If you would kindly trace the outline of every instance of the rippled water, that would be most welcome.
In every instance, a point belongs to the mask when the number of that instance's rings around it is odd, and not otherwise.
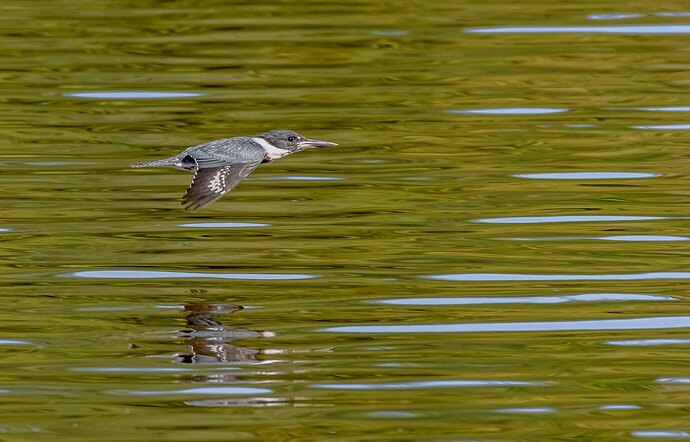
[[[687,176],[689,118],[687,44],[690,13],[684,4],[505,3],[413,2],[404,3],[238,2],[8,1],[0,13],[0,135],[4,213],[0,222],[3,298],[0,438],[8,440],[252,440],[445,441],[690,439],[687,352],[690,344]],[[338,142],[340,147],[306,152],[261,167],[232,193],[201,212],[183,212],[179,201],[191,176],[175,170],[129,168],[130,163],[172,155],[187,146],[225,136],[257,134],[272,128],[292,128],[312,137]]]

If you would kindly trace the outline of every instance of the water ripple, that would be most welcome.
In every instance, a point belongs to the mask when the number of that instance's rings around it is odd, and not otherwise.
[[[565,172],[563,173],[544,173],[522,174],[515,174],[511,176],[520,178],[539,179],[569,180],[590,179],[617,179],[640,178],[649,178],[662,176],[660,173],[627,172]]]
[[[690,272],[652,272],[648,273],[618,274],[514,274],[492,273],[465,273],[453,274],[433,275],[425,276],[425,278],[437,280],[466,282],[471,281],[563,281],[598,280],[638,280],[661,279],[690,279]]]
[[[590,26],[586,25],[566,26],[516,26],[467,28],[464,32],[483,34],[529,34],[552,33],[575,33],[598,34],[690,34],[690,25],[681,25],[661,24],[659,25],[628,25],[606,26]]]
[[[250,180],[273,181],[337,181],[344,180],[344,178],[338,177],[311,176],[300,176],[297,175],[293,176],[279,176],[259,178],[253,178]]]
[[[83,271],[58,275],[64,277],[95,278],[136,279],[141,279],[204,278],[226,279],[249,280],[294,280],[309,279],[318,277],[317,275],[299,274],[272,274],[250,273],[204,273],[161,271],[141,271],[119,270],[105,270],[103,271]]]
[[[596,239],[610,241],[619,241],[642,242],[648,242],[671,241],[686,241],[690,239],[690,238],[682,236],[672,236],[650,235],[624,235],[620,236],[609,236],[597,238],[593,238]]]
[[[678,345],[690,345],[690,339],[641,339],[639,340],[630,340],[610,341],[606,341],[606,344],[618,346],[655,346]]]
[[[690,11],[680,11],[676,12],[670,11],[666,11],[662,12],[657,12],[653,14],[653,15],[665,17],[690,17]]]
[[[529,408],[514,408],[500,409],[495,412],[502,413],[528,414],[544,414],[553,413],[557,411],[556,409],[549,407],[533,407]]]
[[[553,216],[531,217],[512,217],[473,219],[472,222],[480,223],[503,224],[520,224],[543,223],[574,222],[597,222],[620,221],[643,221],[652,220],[675,219],[670,217],[650,216],[617,216],[595,215],[572,215],[570,216]],[[681,220],[686,218],[677,218]]]
[[[505,238],[505,239],[515,241],[582,241],[589,240],[612,241],[643,242],[664,242],[685,241],[690,240],[690,237],[682,236],[658,235],[621,235],[617,236],[589,237],[534,237],[530,238],[524,237]]]
[[[590,14],[586,17],[591,20],[616,20],[636,18],[644,17],[645,14],[639,13],[602,13],[600,14]]]
[[[189,406],[200,407],[267,407],[272,406],[289,407],[294,405],[294,400],[287,400],[279,398],[263,397],[250,397],[252,398],[216,399],[192,400],[185,401],[184,404]]]
[[[628,319],[592,320],[568,321],[534,322],[477,323],[426,324],[396,325],[375,325],[339,326],[323,328],[317,331],[337,333],[375,334],[441,333],[507,332],[573,331],[614,330],[643,330],[685,328],[690,327],[690,316],[672,316],[668,317],[634,318]]]
[[[79,372],[104,373],[170,373],[189,372],[194,370],[185,368],[169,367],[74,367],[69,369],[70,371]]]
[[[690,124],[670,124],[666,125],[642,125],[630,126],[635,129],[654,130],[690,130]]]
[[[378,31],[372,31],[371,33],[372,35],[387,36],[400,36],[409,35],[410,33],[409,31],[405,30],[382,30]]]
[[[566,112],[570,110],[566,108],[492,108],[488,109],[462,109],[448,110],[447,113],[458,114],[467,114],[490,115],[533,115],[550,114]]]
[[[656,379],[656,382],[662,383],[683,384],[690,384],[690,378],[680,377],[672,377],[670,378],[662,378]]]
[[[178,98],[198,97],[204,95],[203,93],[180,92],[145,91],[104,91],[100,92],[90,92],[68,93],[63,95],[68,96],[82,98],[109,99],[155,99]]]
[[[28,341],[23,340],[5,339],[0,339],[0,346],[27,346],[34,345],[34,344]]]
[[[637,431],[632,431],[630,434],[631,436],[640,438],[667,439],[683,439],[690,438],[690,433],[684,431],[662,430],[639,430]]]
[[[639,301],[662,301],[677,300],[669,296],[641,294],[596,293],[595,293],[593,294],[581,294],[575,295],[553,296],[515,297],[472,297],[432,298],[403,298],[371,301],[378,304],[423,306],[468,305],[501,304],[548,304],[582,302],[616,302]]]
[[[112,394],[122,395],[141,396],[177,395],[243,395],[266,394],[272,393],[272,390],[252,387],[226,386],[221,387],[205,387],[171,390],[113,390],[109,392]]]
[[[632,404],[610,404],[608,405],[604,405],[599,407],[598,409],[603,410],[639,410],[643,408],[639,406]]]
[[[438,380],[436,381],[391,382],[367,383],[326,383],[312,384],[311,387],[323,389],[346,390],[407,390],[437,388],[476,387],[505,387],[528,386],[540,386],[551,385],[551,382],[541,381],[517,381],[495,380]]]
[[[371,416],[377,418],[411,418],[417,416],[413,413],[400,411],[387,410],[385,411],[375,411],[370,413]]]
[[[662,106],[658,107],[645,107],[631,108],[634,110],[649,111],[672,112],[690,112],[690,106]]]
[[[270,224],[257,223],[235,222],[203,222],[201,223],[195,223],[179,224],[178,227],[201,228],[245,228],[262,227],[266,227]]]
[[[591,20],[616,20],[636,18],[641,18],[647,16],[648,14],[641,13],[627,12],[621,12],[617,13],[610,13],[590,14],[586,17]],[[690,17],[690,12],[684,11],[672,12],[674,11],[665,11],[661,12],[657,12],[649,14],[650,15],[661,17]]]
[[[95,162],[89,162],[83,161],[85,162],[69,161],[28,161],[23,164],[34,166],[59,166],[82,165],[89,165],[98,164]]]

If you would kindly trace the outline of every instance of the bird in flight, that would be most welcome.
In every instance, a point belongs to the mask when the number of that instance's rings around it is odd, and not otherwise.
[[[132,167],[172,167],[195,173],[192,182],[182,200],[182,205],[188,210],[196,210],[213,202],[231,190],[251,173],[259,164],[272,161],[303,150],[320,147],[336,146],[336,143],[307,138],[291,130],[273,130],[266,133],[251,137],[235,137],[216,140],[190,147],[175,156],[158,160],[133,164]]]

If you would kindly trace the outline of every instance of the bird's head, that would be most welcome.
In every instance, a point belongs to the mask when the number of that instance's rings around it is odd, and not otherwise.
[[[337,144],[332,142],[317,140],[313,139],[309,139],[291,130],[273,130],[256,136],[265,140],[269,143],[277,148],[295,152],[311,148],[337,146]]]

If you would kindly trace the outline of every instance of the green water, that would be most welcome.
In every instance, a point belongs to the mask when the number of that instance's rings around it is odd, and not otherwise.
[[[3,188],[0,335],[0,441],[497,441],[690,439],[688,350],[690,346],[688,231],[688,40],[690,17],[686,3],[498,2],[290,2],[5,0],[0,6],[0,182]],[[183,212],[179,202],[192,176],[172,169],[130,169],[129,164],[172,155],[188,146],[218,138],[259,133],[275,128],[291,128],[309,137],[338,142],[340,147],[308,151],[260,167],[229,195],[200,212]]]

